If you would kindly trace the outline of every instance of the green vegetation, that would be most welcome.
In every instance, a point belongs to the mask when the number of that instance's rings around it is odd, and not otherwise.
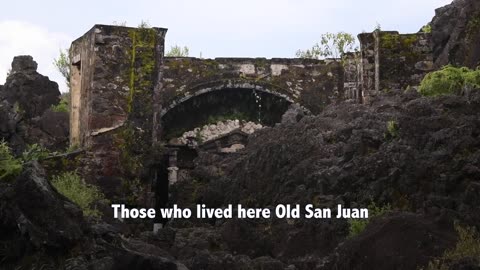
[[[387,122],[387,131],[385,135],[386,138],[394,138],[398,136],[398,124],[395,120],[391,120]]]
[[[79,146],[78,144],[74,144],[69,146],[68,147],[65,151],[66,153],[70,153],[75,151],[81,148]]]
[[[430,33],[432,32],[432,28],[430,24],[426,24],[428,25],[423,26],[421,30],[421,32],[426,33]]]
[[[0,181],[11,181],[21,172],[22,168],[22,162],[14,157],[11,152],[10,148],[5,141],[1,140],[0,143]]]
[[[13,156],[10,149],[8,145],[5,141],[0,141],[0,180],[11,181],[21,172],[24,163],[34,161],[43,160],[49,157],[54,156],[62,154],[58,152],[51,152],[46,148],[40,144],[27,145],[25,150],[17,157]],[[69,148],[66,153],[73,151]]]
[[[391,209],[390,205],[388,204],[381,207],[377,206],[373,201],[368,207],[369,211],[369,215],[368,219],[350,219],[348,220],[349,226],[349,238],[355,237],[359,234],[365,229],[367,225],[372,219],[373,218],[381,216],[389,212]]]
[[[70,88],[70,58],[69,53],[67,49],[63,50],[64,49],[60,49],[60,52],[59,57],[54,59],[53,64],[65,79],[66,84],[69,90]]]
[[[442,257],[435,259],[429,263],[425,270],[449,270],[449,262],[453,262],[458,261],[464,258],[471,258],[475,259],[480,260],[480,238],[478,233],[474,227],[464,227],[456,223],[455,225],[455,229],[458,235],[458,240],[456,245],[453,249],[445,251]]]
[[[70,93],[68,92],[69,93],[64,93],[61,95],[61,99],[59,103],[57,105],[53,105],[51,106],[51,110],[55,112],[69,112],[69,107]]]
[[[150,28],[150,23],[149,25],[148,21],[146,21],[142,20],[137,27],[138,28],[142,29],[143,27],[143,29]]]
[[[186,46],[182,47],[177,45],[173,45],[175,46],[171,46],[169,51],[164,55],[167,57],[188,57],[189,55],[189,48]]]
[[[480,88],[480,70],[472,70],[466,67],[455,67],[448,65],[437,71],[427,74],[420,84],[419,93],[425,96],[438,96],[458,93],[465,89]]]
[[[350,51],[354,51],[358,50],[355,37],[351,34],[343,32],[339,32],[335,34],[333,33],[326,33],[321,35],[320,43],[316,43],[311,49],[303,50],[298,50],[295,55],[300,58],[309,58],[313,59],[328,58],[341,58],[343,54]]]
[[[51,182],[58,192],[80,206],[86,216],[99,217],[101,213],[95,208],[95,204],[105,199],[104,195],[100,192],[98,188],[94,186],[85,183],[76,172],[66,172],[53,178]],[[16,158],[12,155],[11,150],[5,141],[0,141],[0,181],[13,181],[20,173],[25,162],[44,159],[52,154],[44,147],[38,144],[29,145],[20,158]]]
[[[22,158],[23,162],[27,162],[35,160],[39,160],[47,158],[47,157],[53,155],[45,147],[39,144],[31,144],[33,145],[28,145],[26,149],[22,154]]]
[[[25,112],[21,106],[20,105],[18,101],[17,100],[14,104],[13,108],[15,113],[18,114],[22,115],[22,114],[26,113]]]
[[[76,172],[66,172],[62,174],[54,177],[51,182],[53,186],[57,189],[57,191],[69,199],[73,202],[80,206],[85,216],[100,217],[101,213],[96,209],[96,203],[100,202],[105,200],[104,194],[95,186],[87,184],[80,177]]]

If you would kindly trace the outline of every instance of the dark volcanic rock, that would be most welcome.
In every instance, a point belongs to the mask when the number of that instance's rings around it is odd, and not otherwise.
[[[58,193],[46,179],[44,171],[37,162],[27,164],[22,173],[16,180],[14,184],[14,190],[17,195],[15,199],[17,207],[21,213],[17,220],[18,225],[23,234],[28,235],[30,241],[37,247],[44,246],[58,248],[64,248],[79,240],[83,235],[82,223],[83,222],[81,209]]]
[[[25,112],[25,117],[29,119],[37,116],[41,116],[44,112],[54,104],[58,104],[60,95],[57,83],[49,80],[48,77],[42,75],[37,72],[37,64],[31,56],[15,56],[12,65],[12,69],[0,94],[0,99],[5,99],[11,104],[18,104],[19,108]]]
[[[456,234],[453,229],[453,224],[446,223],[422,216],[408,213],[399,213],[386,216],[373,221],[366,228],[361,234],[347,241],[336,250],[329,263],[321,269],[329,270],[330,269],[347,270],[394,269],[403,270],[417,269],[418,266],[427,265],[431,258],[440,257],[445,249],[452,246],[456,243]]]
[[[449,64],[460,66],[466,66],[472,68],[476,68],[480,63],[480,2],[477,0],[455,0],[451,4],[436,10],[436,14],[431,23],[432,29],[432,36],[435,65],[439,67]]]
[[[33,59],[31,56],[16,56],[13,61],[11,66],[12,66],[11,72],[9,73],[13,74],[17,72],[35,72],[37,69],[37,64]]]
[[[408,209],[418,213],[418,219],[408,215],[401,216],[384,224],[399,242],[403,233],[398,224],[404,223],[410,234],[405,235],[404,244],[413,246],[416,240],[415,230],[436,232],[436,239],[442,235],[451,240],[452,230],[438,229],[424,217],[439,216],[450,221],[457,219],[470,226],[480,223],[480,215],[477,210],[480,199],[478,176],[480,172],[480,91],[476,90],[467,95],[432,98],[419,97],[415,92],[382,94],[372,99],[368,105],[343,103],[329,106],[319,116],[305,116],[297,123],[284,124],[258,131],[250,136],[246,149],[230,155],[220,155],[213,153],[199,153],[192,176],[195,180],[177,184],[179,190],[191,190],[188,196],[178,196],[172,203],[190,206],[196,203],[204,203],[209,207],[219,207],[238,203],[251,207],[273,207],[279,204],[313,204],[319,207],[334,207],[338,204],[348,207],[367,207],[373,199],[378,205],[390,204],[394,209]],[[215,239],[213,246],[230,254],[242,254],[254,259],[259,256],[271,256],[287,265],[294,263],[297,269],[317,269],[338,245],[347,239],[348,225],[345,219],[317,220],[313,219],[277,220],[233,220],[215,220],[210,239]],[[435,240],[432,246],[426,246],[411,262],[417,265],[424,264],[427,257],[442,253],[446,247],[451,247],[452,241],[443,242]],[[371,249],[370,262],[378,262],[384,259],[378,245],[378,255]],[[371,238],[388,238],[388,232],[384,231]],[[361,246],[351,246],[351,252],[363,253]],[[402,262],[391,260],[392,268],[402,267]],[[198,249],[186,244],[184,251],[190,248],[190,254]],[[389,251],[402,248],[392,244]],[[185,229],[178,225],[177,235]],[[176,238],[174,246],[181,245]],[[210,254],[216,249],[209,246]],[[393,128],[388,128],[390,123],[394,123]],[[198,239],[198,235],[188,239]]]
[[[8,78],[5,86],[0,87],[0,139],[7,141],[17,156],[24,150],[26,145],[38,143],[50,150],[55,151],[62,151],[68,146],[69,132],[69,114],[65,112],[54,112],[48,108],[59,102],[60,93],[58,90],[58,85],[36,71],[38,65],[33,60],[31,56],[16,56],[12,64],[12,70]]]
[[[63,151],[69,146],[69,114],[66,112],[55,112],[48,108],[41,116],[31,120],[28,123],[25,139],[26,143],[31,144],[38,143],[52,151]]]
[[[10,146],[13,150],[16,155],[20,154],[23,150],[25,146],[25,140],[24,142],[25,132],[25,126],[22,122],[22,117],[20,113],[16,112],[14,106],[6,101],[0,101],[0,140],[5,140]]]
[[[287,111],[283,114],[281,122],[284,124],[296,123],[302,119],[302,118],[307,115],[311,113],[309,111],[304,108],[303,108],[297,104],[294,104],[290,105]]]
[[[25,169],[13,184],[1,183],[0,190],[0,246],[8,252],[0,252],[0,268],[5,269],[1,264],[5,266],[12,262],[17,262],[23,257],[46,252],[64,252],[81,240],[84,235],[84,224],[80,208],[60,195],[56,191],[46,179],[44,171],[37,163],[33,162],[25,165]],[[40,259],[38,263],[50,260],[46,255],[39,255]]]
[[[25,165],[23,172],[12,184],[6,183],[0,183],[0,269],[70,269],[81,270],[86,269],[111,270],[128,269],[157,270],[188,270],[185,266],[175,261],[172,255],[160,248],[135,238],[125,238],[114,227],[107,224],[88,224],[84,219],[80,208],[63,196],[58,193],[46,179],[44,171],[36,161]]]

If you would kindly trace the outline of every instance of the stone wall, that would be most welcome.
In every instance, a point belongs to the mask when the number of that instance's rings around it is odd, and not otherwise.
[[[191,130],[206,123],[193,119],[201,115],[207,117],[216,109],[222,108],[221,114],[235,112],[228,109],[235,107],[249,112],[253,108],[241,103],[257,103],[259,114],[257,119],[263,123],[259,112],[263,113],[267,125],[278,123],[290,104],[297,103],[315,114],[320,112],[329,104],[348,99],[361,102],[378,92],[413,87],[419,84],[424,74],[432,69],[432,55],[430,45],[430,35],[421,33],[401,35],[396,32],[380,32],[359,34],[361,49],[359,53],[350,53],[342,60],[239,58],[221,58],[211,59],[163,57],[166,28],[132,28],[116,26],[96,25],[89,31],[71,44],[72,73],[71,78],[72,93],[71,124],[71,144],[87,149],[87,162],[85,175],[90,175],[88,179],[102,187],[107,194],[122,195],[138,193],[130,188],[138,186],[144,167],[145,159],[159,143],[168,139],[164,134],[166,129]],[[174,128],[165,123],[177,123]],[[247,119],[240,120],[252,121],[252,115]]]
[[[425,74],[433,70],[433,57],[431,45],[431,36],[427,33],[401,34],[391,31],[376,31],[372,33],[363,33],[358,36],[361,44],[361,60],[362,76],[360,82],[364,98],[373,95],[380,91],[386,91],[404,89],[411,87],[415,88],[419,85]]]
[[[343,58],[344,74],[344,90],[345,98],[348,99],[353,100],[360,103],[362,99],[362,95],[360,86],[360,82],[362,74],[362,69],[361,56],[360,52],[351,52],[345,54]]]
[[[110,197],[127,194],[129,190],[120,190],[120,188],[131,185],[130,181],[139,181],[142,159],[151,147],[153,108],[154,84],[161,71],[157,67],[157,62],[162,61],[163,57],[164,37],[167,29],[153,28],[134,28],[100,25],[96,25],[82,37],[73,42],[70,51],[70,56],[72,60],[72,74],[71,143],[87,149],[87,157],[88,163],[85,167],[88,180],[99,185]]]
[[[206,119],[199,119],[193,122],[193,118],[199,118],[199,114],[229,113],[222,107],[229,103],[229,107],[240,107],[252,101],[245,96],[253,94],[262,100],[263,110],[269,111],[277,110],[277,116],[268,118],[264,124],[271,125],[281,120],[281,116],[291,103],[297,103],[318,114],[326,105],[343,99],[343,70],[340,61],[305,59],[290,59],[240,58],[222,58],[210,59],[188,58],[165,58],[160,105],[162,109],[160,113],[163,137],[170,138],[171,131],[177,135],[201,125],[207,124]],[[224,97],[218,97],[232,89],[238,92],[234,94],[230,91],[228,100]],[[269,103],[264,100],[270,96],[277,97]],[[212,108],[217,108],[219,112],[213,112]],[[283,102],[287,102],[284,106],[279,106]],[[205,110],[199,107],[201,102]],[[195,105],[196,109],[187,108]],[[176,122],[174,129],[171,122]],[[180,104],[186,108],[179,108]],[[245,108],[241,108],[245,114]],[[244,119],[250,121],[256,119],[250,119]]]
[[[188,58],[165,58],[165,62],[163,82],[164,86],[162,104],[165,111],[188,98],[211,90],[236,87],[245,84],[245,88],[257,86],[285,98],[303,105],[314,111],[319,112],[326,105],[343,97],[343,71],[339,63],[331,60],[297,59],[276,58],[272,59],[258,58],[222,58],[210,59]]]

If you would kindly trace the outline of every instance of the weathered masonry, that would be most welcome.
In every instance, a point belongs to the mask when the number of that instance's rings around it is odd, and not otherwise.
[[[400,34],[397,32],[376,31],[372,33],[363,33],[358,35],[361,46],[361,50],[360,54],[358,83],[363,91],[363,98],[370,96],[382,91],[387,91],[401,89],[405,89],[409,87],[417,87],[425,75],[429,72],[433,70],[433,56],[430,39],[430,34],[426,33]]]
[[[122,194],[122,187],[138,186],[144,172],[143,167],[160,144],[213,119],[240,116],[244,119],[268,125],[277,123],[290,104],[296,103],[314,113],[319,113],[328,104],[346,99],[363,102],[376,92],[417,86],[424,74],[432,69],[432,57],[428,33],[401,35],[395,32],[374,32],[359,35],[361,48],[359,52],[348,54],[345,60],[334,59],[320,60],[307,59],[223,58],[209,59],[164,57],[164,43],[167,30],[163,28],[133,28],[117,26],[95,25],[90,31],[72,43],[70,50],[71,64],[71,115],[70,128],[71,144],[86,149],[89,156],[86,173],[108,193]]]
[[[280,122],[281,117],[291,103],[297,103],[317,114],[328,104],[343,99],[343,70],[339,62],[331,61],[301,59],[227,58],[206,59],[188,58],[165,58],[164,63],[162,81],[162,91],[160,100],[161,138],[168,138],[194,127],[204,124],[208,119],[215,115],[240,116],[252,121],[270,125]]]

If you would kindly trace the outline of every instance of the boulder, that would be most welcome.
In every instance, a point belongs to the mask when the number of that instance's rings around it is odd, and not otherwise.
[[[14,184],[14,190],[16,195],[15,204],[19,211],[17,221],[20,232],[28,237],[27,239],[37,248],[45,247],[62,249],[70,246],[82,238],[84,225],[82,210],[76,205],[57,192],[46,178],[45,172],[36,161],[26,165],[22,173],[16,180]]]
[[[283,114],[281,122],[283,124],[292,124],[296,123],[301,120],[304,116],[308,115],[308,113],[306,109],[297,104],[294,104],[290,105],[287,111]]]
[[[451,223],[444,222],[423,216],[410,213],[397,213],[377,219],[367,225],[366,229],[357,236],[348,240],[335,251],[329,262],[322,269],[354,270],[387,269],[392,269],[405,270],[416,269],[420,266],[425,266],[430,262],[432,258],[440,257],[446,249],[452,246],[456,243],[456,234]]]
[[[13,151],[16,155],[20,154],[23,150],[25,146],[25,140],[24,142],[25,132],[25,126],[22,122],[22,116],[15,110],[14,106],[6,101],[0,101],[0,140],[4,140],[9,144]]]
[[[60,96],[60,91],[56,82],[50,81],[48,77],[42,75],[37,72],[37,64],[31,56],[17,56],[13,59],[11,72],[9,75],[3,88],[0,93],[0,99],[5,99],[11,104],[18,104],[20,110],[23,110],[25,118],[30,119],[41,115],[49,108],[53,105],[58,104]]]
[[[27,144],[40,144],[52,151],[62,151],[66,149],[68,145],[69,135],[69,114],[66,112],[54,112],[49,108],[59,102],[60,94],[57,84],[37,72],[37,63],[33,60],[31,56],[16,56],[12,63],[12,69],[5,85],[0,87],[0,138],[8,142],[16,155],[21,154]]]
[[[12,183],[0,183],[0,243],[7,252],[0,252],[0,269],[8,269],[12,265],[18,266],[18,262],[27,256],[38,257],[38,264],[46,263],[52,259],[43,253],[59,254],[66,252],[81,240],[84,236],[84,223],[81,209],[58,193],[45,178],[45,172],[36,161],[25,165],[22,174]]]
[[[27,144],[39,143],[51,151],[63,151],[69,146],[69,114],[66,112],[56,112],[48,109],[39,117],[37,117],[29,121],[27,126],[25,140]]]

